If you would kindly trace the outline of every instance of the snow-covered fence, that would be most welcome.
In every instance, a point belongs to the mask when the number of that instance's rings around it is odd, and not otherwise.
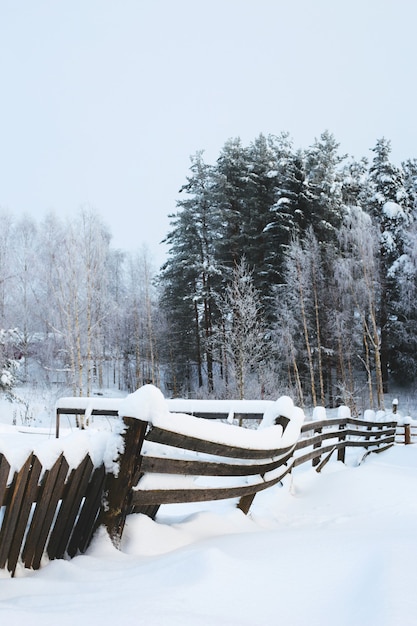
[[[19,560],[28,568],[38,569],[45,553],[50,559],[63,558],[65,554],[71,557],[80,552],[84,552],[90,542],[94,527],[102,502],[102,495],[105,476],[104,464],[97,468],[93,466],[90,456],[86,455],[79,465],[71,470],[65,457],[62,453],[50,469],[44,470],[41,462],[36,455],[31,454],[19,471],[15,472],[10,483],[11,465],[4,455],[0,453],[0,570],[6,567],[13,575]]]
[[[85,551],[96,528],[104,524],[116,546],[120,540],[127,515],[138,511],[154,518],[160,505],[169,503],[196,502],[235,498],[243,512],[248,512],[256,493],[279,482],[297,466],[310,461],[319,471],[336,451],[338,460],[344,461],[346,447],[362,447],[368,452],[385,450],[395,443],[397,421],[363,420],[340,414],[336,419],[317,419],[304,423],[304,414],[287,398],[263,404],[208,405],[206,401],[193,408],[193,413],[225,417],[231,422],[236,415],[243,418],[249,406],[249,415],[263,416],[259,429],[245,429],[233,424],[204,419],[183,413],[171,413],[170,408],[183,409],[191,406],[171,407],[156,388],[149,385],[124,400],[111,400],[69,398],[59,401],[57,407],[57,435],[60,414],[117,416],[117,428],[104,452],[92,461],[89,455],[70,467],[64,453],[53,463],[44,467],[36,454],[31,454],[16,471],[12,470],[6,456],[0,455],[0,569],[7,567],[13,574],[19,561],[26,567],[37,569],[44,555],[51,559],[74,555]],[[51,439],[59,447],[61,440]]]
[[[397,426],[396,441],[398,443],[404,443],[405,445],[417,442],[417,421],[412,419],[412,418],[408,416],[400,420]]]
[[[392,420],[376,421],[362,420],[349,416],[307,422],[301,426],[301,436],[295,447],[294,458],[294,467],[311,461],[318,471],[327,463],[333,454],[337,451],[337,460],[344,462],[346,448],[358,447],[366,449],[367,453],[372,452],[381,452],[394,445],[397,431],[397,422]]]
[[[275,405],[275,401],[261,400],[201,400],[176,398],[164,400],[171,413],[183,413],[207,419],[218,420],[228,420],[229,422],[245,420],[261,421],[265,412]],[[78,417],[77,421],[87,426],[95,416],[118,417],[122,400],[111,398],[61,397],[56,404],[56,423],[55,430],[57,439],[60,433],[60,421],[62,415],[72,415]]]
[[[160,391],[150,386],[132,394],[118,407],[127,429],[124,434],[124,451],[134,442],[133,447],[138,451],[133,462],[129,460],[132,456],[125,453],[120,461],[120,469],[117,476],[111,477],[108,485],[109,503],[100,520],[107,528],[115,544],[119,542],[127,514],[132,512],[141,513],[154,517],[162,504],[208,501],[237,498],[239,508],[247,513],[256,494],[282,480],[292,469],[294,447],[300,435],[300,429],[304,419],[303,411],[294,406],[290,398],[283,398],[269,404],[262,418],[262,425],[258,430],[247,429],[231,424],[210,421],[186,414],[172,414]]]

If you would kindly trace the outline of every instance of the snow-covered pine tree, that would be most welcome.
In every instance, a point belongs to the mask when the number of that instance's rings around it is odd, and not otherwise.
[[[223,147],[214,169],[215,183],[213,191],[219,218],[219,229],[215,246],[218,265],[222,267],[225,274],[226,283],[232,275],[234,267],[238,263],[247,244],[245,236],[246,208],[248,192],[249,170],[249,163],[248,150],[242,146],[241,138],[234,138],[227,141]]]
[[[381,364],[384,389],[384,393],[388,391],[389,370],[393,368],[398,349],[396,335],[403,335],[400,328],[401,304],[399,296],[398,281],[396,274],[399,267],[398,263],[404,252],[405,235],[412,222],[410,199],[405,188],[403,170],[394,165],[390,160],[391,144],[387,139],[383,138],[378,140],[373,150],[374,156],[369,172],[370,194],[367,207],[380,231],[380,277],[381,285],[380,300],[378,308],[379,323],[381,336]]]
[[[320,244],[334,242],[343,217],[342,188],[342,178],[340,170],[340,165],[347,156],[339,154],[339,145],[331,133],[326,131],[305,151],[306,193],[308,204],[308,212],[305,217],[307,227],[311,225]]]
[[[417,160],[413,159],[402,163],[402,169],[406,201],[404,205],[407,217],[395,235],[401,239],[400,255],[393,263],[389,271],[390,281],[394,283],[394,294],[396,298],[392,304],[392,314],[390,319],[391,343],[394,349],[390,350],[389,361],[390,373],[395,380],[402,383],[415,380],[417,373]]]
[[[202,152],[198,152],[191,160],[191,173],[181,191],[187,196],[177,203],[179,210],[172,218],[172,229],[166,240],[169,247],[169,258],[162,269],[161,282],[163,289],[162,303],[168,319],[168,327],[172,328],[172,332],[178,339],[176,346],[178,353],[172,356],[182,361],[188,357],[187,368],[193,362],[197,365],[198,385],[203,386],[203,371],[207,372],[207,385],[209,392],[213,391],[214,384],[212,342],[216,314],[214,292],[214,283],[220,274],[216,263],[214,251],[214,241],[219,230],[217,209],[213,193],[213,182],[212,167],[204,162]],[[187,347],[190,351],[187,355]]]
[[[289,147],[288,137],[284,134],[280,137],[266,136],[260,134],[250,145],[248,149],[249,168],[248,179],[248,193],[246,204],[245,220],[243,227],[246,237],[245,246],[240,253],[245,256],[249,268],[253,268],[253,279],[255,287],[259,292],[268,317],[270,316],[271,289],[277,282],[277,275],[275,264],[270,262],[270,241],[267,231],[267,227],[270,221],[271,208],[275,205],[282,172],[282,162],[283,154],[287,152]]]

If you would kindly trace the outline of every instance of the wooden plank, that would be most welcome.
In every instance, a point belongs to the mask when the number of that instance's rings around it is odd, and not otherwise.
[[[247,459],[263,459],[278,456],[286,452],[291,450],[292,446],[286,448],[266,449],[250,449],[222,444],[216,442],[212,442],[162,429],[157,427],[153,427],[146,436],[146,440],[178,448],[225,457]]]
[[[341,431],[337,430],[333,430],[315,434],[307,438],[304,438],[297,441],[295,448],[297,450],[312,446],[316,446],[324,441],[331,439],[339,439],[341,434],[346,434],[346,430]]]
[[[88,546],[94,531],[95,523],[101,506],[105,477],[106,477],[104,465],[94,470],[88,486],[87,492],[83,502],[81,511],[78,518],[67,549],[67,554],[71,557],[75,556],[78,551],[85,552]]]
[[[147,515],[146,516],[152,518],[150,519],[155,519],[155,518],[160,507],[160,505],[147,505],[141,506],[140,505],[132,507],[130,513]]]
[[[35,454],[32,459],[32,462],[22,501],[19,514],[18,522],[15,528],[12,541],[9,552],[7,569],[14,575],[14,574],[19,557],[30,514],[38,491],[38,483],[42,468],[42,465]]]
[[[395,441],[395,435],[389,435],[389,436],[373,441],[357,440],[353,440],[349,441],[349,447],[361,447],[368,448],[373,446],[377,448],[382,446],[388,443]]]
[[[378,430],[386,428],[390,428],[398,426],[396,421],[390,421],[378,422],[374,421],[370,422],[365,420],[363,420],[356,418],[348,418],[348,423],[352,425],[357,425],[366,427],[370,426]]]
[[[81,500],[84,495],[91,473],[93,465],[88,453],[79,466],[72,471],[68,479],[57,518],[48,543],[47,552],[50,559],[61,558],[64,556],[71,533],[73,528],[74,522],[79,510]]]
[[[357,465],[361,465],[369,455],[374,453],[377,454],[385,451],[392,447],[395,443],[389,443],[389,444],[382,447],[367,451]]]
[[[317,457],[335,450],[346,445],[346,442],[337,442],[339,443],[328,445],[329,446],[324,446],[319,449],[313,449],[308,453],[300,456],[296,456],[293,461],[294,467],[298,467],[298,466],[311,460]]]
[[[264,474],[278,467],[287,461],[293,453],[293,448],[291,451],[267,463],[245,464],[233,464],[194,460],[182,460],[160,457],[143,456],[141,469],[143,474],[148,473],[162,473],[180,475],[221,476],[246,476],[251,475]]]
[[[337,447],[338,446],[333,446],[332,450],[329,453],[324,459],[320,460],[320,461],[315,468],[317,473],[320,473],[324,466],[327,464],[331,457],[334,451],[336,451]]]
[[[147,505],[166,504],[209,501],[236,498],[256,493],[280,482],[292,469],[292,463],[289,467],[285,467],[278,477],[265,481],[261,481],[252,485],[245,485],[236,487],[216,488],[184,489],[160,490],[134,490],[132,493],[132,505],[136,507]]]
[[[346,418],[339,419],[341,418],[330,418],[332,419],[319,420],[315,421],[311,421],[303,423],[301,427],[301,434],[311,431],[309,430],[314,430],[332,427],[333,426],[339,426],[348,424]]]
[[[395,434],[396,430],[395,428],[389,428],[377,430],[373,430],[371,431],[359,429],[353,429],[349,428],[345,430],[347,436],[357,437],[361,437],[365,440],[372,440],[372,438],[378,438],[378,439],[382,436]]]
[[[91,411],[91,415],[104,416],[111,416],[116,417],[119,415],[119,411],[114,409],[99,409],[95,408]],[[57,408],[57,413],[61,415],[64,414],[75,415],[79,414],[80,415],[84,415],[87,411],[83,408]]]
[[[316,445],[330,439],[337,439],[348,436],[353,437],[361,437],[360,444],[351,440],[347,441],[347,445],[365,445],[367,438],[371,443],[372,446],[375,442],[368,437],[374,437],[374,435],[378,434],[378,436],[393,435],[395,434],[395,428],[385,429],[377,434],[374,430],[371,434],[370,432],[365,430],[346,429],[340,430],[331,430],[323,432],[324,433],[314,435],[310,437],[301,439],[297,441],[295,449],[298,450]]]
[[[70,506],[66,518],[66,522],[62,531],[58,546],[57,557],[62,558],[65,554],[67,550],[68,544],[74,528],[75,521],[80,511],[82,501],[85,496],[86,492],[91,476],[93,469],[93,464],[88,454],[85,458],[85,466],[82,462],[83,471],[80,474],[79,482],[74,479],[74,489],[69,497]]]
[[[43,478],[34,514],[27,535],[24,548],[22,552],[22,557],[25,567],[29,568],[38,569],[40,564],[52,523],[55,516],[58,504],[62,496],[69,467],[68,464],[62,453],[51,469],[46,472]]]
[[[213,413],[196,410],[192,411],[192,415],[199,418],[211,420],[226,420],[229,416],[229,412],[221,412]],[[263,417],[263,413],[237,413],[233,412],[233,420],[256,420],[261,421]],[[171,411],[171,413],[179,413],[179,411]]]
[[[6,498],[8,478],[10,471],[10,465],[4,455],[0,453],[0,506],[4,506]]]
[[[395,441],[395,435],[390,435],[388,437],[374,441],[358,440],[342,441],[332,445],[322,447],[319,449],[314,449],[306,454],[294,458],[294,468],[318,456],[340,448],[345,446],[348,447],[362,447],[367,448],[372,446],[376,448]],[[298,449],[298,445],[297,443],[296,449]]]
[[[8,559],[10,547],[12,544],[14,533],[18,522],[20,510],[24,495],[26,484],[30,471],[32,463],[32,455],[30,455],[21,469],[15,476],[10,491],[10,501],[7,505],[0,534],[0,569],[4,568]]]

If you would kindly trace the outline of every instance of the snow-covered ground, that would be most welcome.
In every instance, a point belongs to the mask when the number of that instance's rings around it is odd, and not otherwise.
[[[115,621],[129,625],[145,623],[149,626],[268,626],[279,623],[295,626],[364,626],[414,626],[417,619],[417,530],[417,447],[399,445],[384,453],[368,456],[363,464],[357,465],[364,451],[355,450],[348,455],[347,466],[332,460],[319,475],[311,467],[301,466],[279,486],[258,494],[248,516],[235,509],[232,502],[162,507],[155,522],[141,515],[129,516],[120,551],[114,548],[104,532],[99,531],[87,553],[68,561],[45,562],[41,570],[35,572],[19,569],[12,580],[6,572],[0,572],[0,616],[4,624],[39,626],[114,625]],[[31,435],[14,432],[13,447],[26,446],[37,437],[49,438],[48,434]],[[10,422],[0,429],[0,442],[6,430],[10,436]]]

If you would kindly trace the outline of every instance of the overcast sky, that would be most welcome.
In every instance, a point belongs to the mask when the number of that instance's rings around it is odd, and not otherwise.
[[[383,135],[392,141],[394,163],[417,156],[416,94],[417,2],[409,0],[0,0],[0,207],[20,216],[25,211],[40,219],[48,211],[69,216],[85,204],[98,210],[113,234],[113,246],[127,250],[138,248],[146,241],[157,265],[165,258],[159,242],[169,231],[168,214],[175,211],[178,190],[186,180],[192,154],[203,148],[207,161],[214,163],[227,139],[239,136],[246,145],[261,133],[277,135],[288,130],[296,147],[306,148],[327,128],[340,143],[340,150],[358,157],[372,157],[370,150]]]

